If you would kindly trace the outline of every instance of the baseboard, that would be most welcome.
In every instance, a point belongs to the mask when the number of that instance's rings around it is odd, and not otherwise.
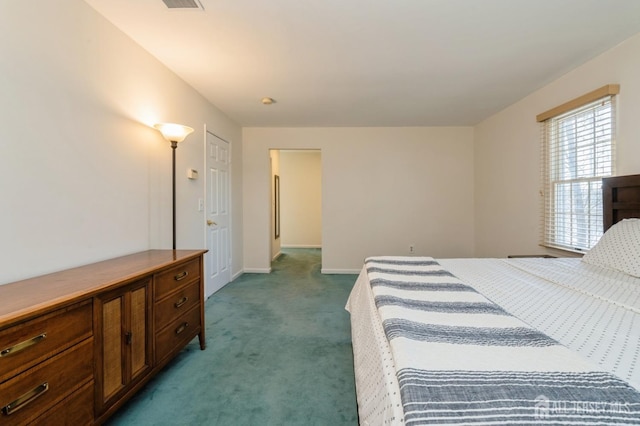
[[[278,260],[276,259],[282,255],[282,252],[280,251],[274,255],[272,259],[272,262],[276,260]]]
[[[243,270],[241,270],[232,275],[231,280],[232,281],[236,280],[238,278],[242,275],[243,275],[245,271]]]
[[[358,274],[362,271],[359,269],[330,269],[322,268],[321,271],[322,274]]]
[[[322,248],[322,245],[281,245],[281,248]]]
[[[261,273],[268,274],[272,272],[271,268],[245,268],[243,272],[246,273]]]

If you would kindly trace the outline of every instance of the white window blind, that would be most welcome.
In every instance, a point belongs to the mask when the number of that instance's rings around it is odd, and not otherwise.
[[[566,250],[579,251],[589,250],[599,239],[603,232],[602,178],[613,175],[614,165],[615,98],[611,94],[597,100],[577,107],[542,121],[542,152],[544,209],[543,207],[542,245]]]

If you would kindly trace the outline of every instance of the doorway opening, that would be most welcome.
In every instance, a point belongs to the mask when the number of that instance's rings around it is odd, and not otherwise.
[[[305,248],[321,249],[322,245],[322,168],[321,151],[313,149],[304,150],[278,149],[273,149],[269,151],[271,164],[271,259],[275,260],[281,254],[283,249],[292,249]]]

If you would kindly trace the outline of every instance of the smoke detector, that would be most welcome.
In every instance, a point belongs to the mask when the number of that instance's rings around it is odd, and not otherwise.
[[[205,10],[199,0],[162,0],[165,5],[170,9],[187,9],[194,10],[194,9]]]

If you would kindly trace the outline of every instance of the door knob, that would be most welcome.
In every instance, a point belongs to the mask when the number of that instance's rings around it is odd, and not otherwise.
[[[217,223],[209,219],[208,218],[207,223],[208,226],[217,225]]]

